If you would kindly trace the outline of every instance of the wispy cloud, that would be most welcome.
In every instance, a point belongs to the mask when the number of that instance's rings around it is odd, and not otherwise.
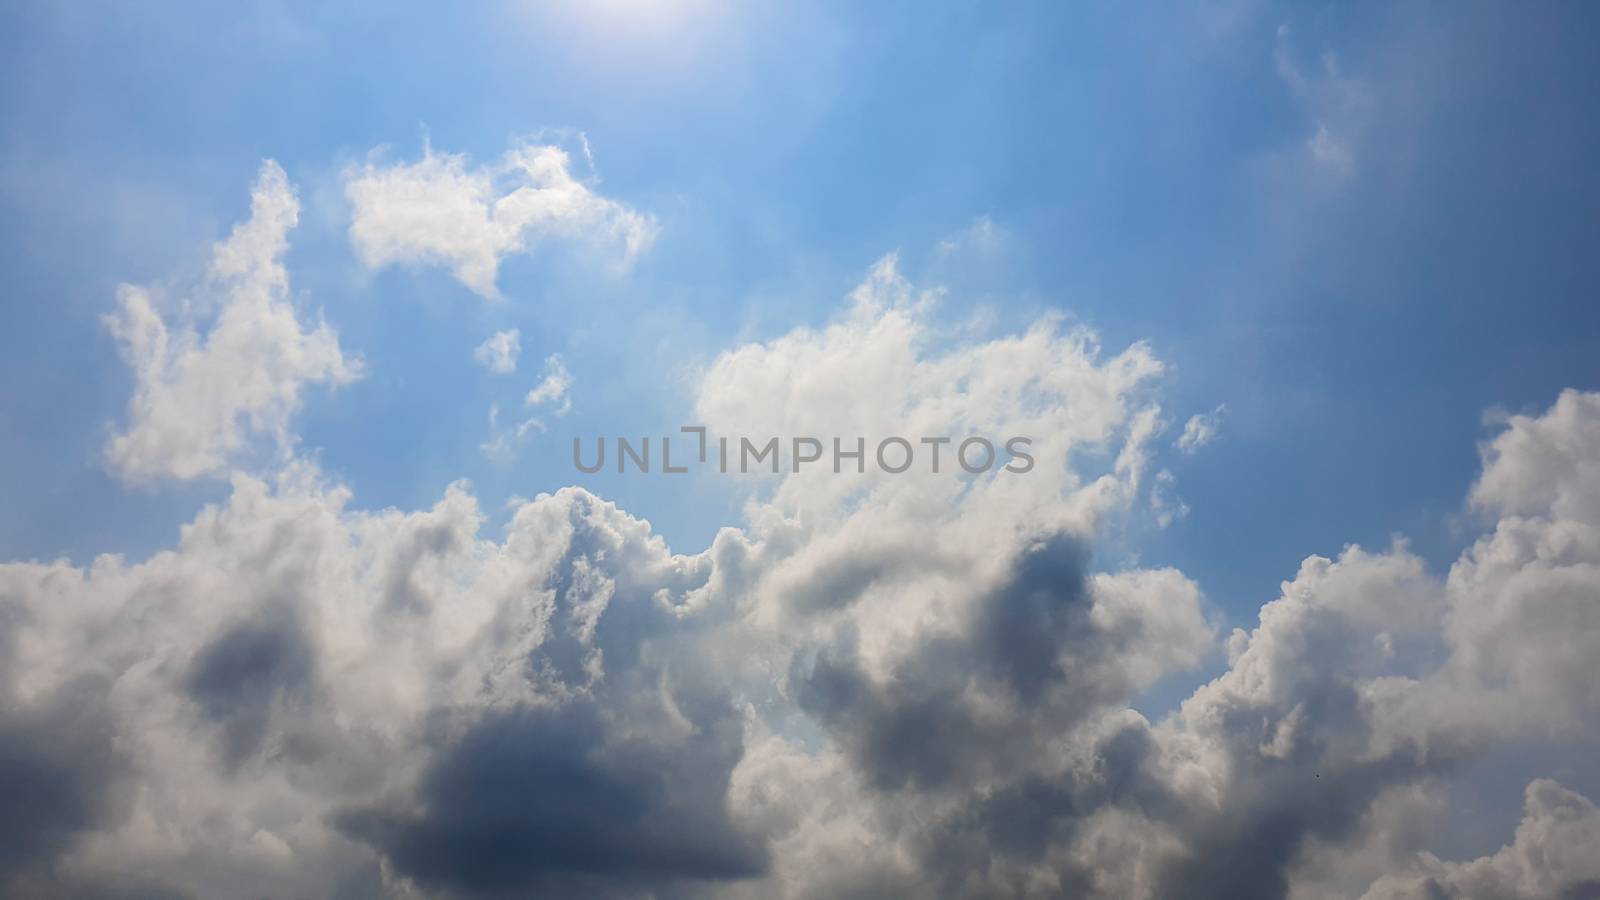
[[[964,252],[970,252],[980,256],[991,256],[1001,249],[1007,238],[1006,231],[987,215],[979,215],[968,226],[940,240],[935,246],[935,255],[945,257]]]
[[[520,331],[515,328],[498,332],[486,340],[473,351],[473,359],[492,373],[507,374],[515,372],[520,351]]]
[[[1278,30],[1273,52],[1275,67],[1280,79],[1312,122],[1312,133],[1304,141],[1304,151],[1318,170],[1342,179],[1355,174],[1357,160],[1356,143],[1366,131],[1371,102],[1368,85],[1342,71],[1338,57],[1330,51],[1324,52],[1310,75],[1296,60],[1290,28],[1283,24]]]
[[[525,404],[531,406],[560,404],[555,409],[555,415],[563,415],[570,410],[571,402],[569,392],[573,382],[571,374],[560,354],[554,354],[545,359],[544,378],[526,395]]]
[[[529,438],[546,430],[544,422],[536,417],[528,417],[513,426],[502,426],[500,419],[500,408],[498,404],[492,404],[488,415],[489,439],[480,444],[480,449],[490,460],[503,464],[513,461]]]
[[[1186,453],[1193,453],[1216,438],[1219,432],[1222,419],[1226,411],[1226,404],[1219,404],[1212,412],[1193,415],[1187,420],[1175,444],[1178,449]]]

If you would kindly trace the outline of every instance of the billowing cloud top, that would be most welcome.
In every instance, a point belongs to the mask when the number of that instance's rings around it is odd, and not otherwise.
[[[485,516],[469,485],[457,482],[429,509],[371,511],[295,450],[290,423],[305,383],[341,384],[359,374],[326,324],[305,328],[286,299],[281,254],[298,207],[281,168],[265,165],[250,220],[214,251],[214,322],[171,328],[144,292],[125,288],[113,323],[136,376],[130,423],[107,452],[126,476],[229,474],[230,496],[197,512],[175,547],[143,560],[0,564],[0,786],[0,891],[9,896],[622,897],[1577,897],[1597,885],[1595,806],[1550,779],[1527,785],[1525,818],[1498,853],[1458,863],[1424,853],[1417,824],[1476,759],[1535,740],[1564,753],[1600,735],[1600,395],[1567,391],[1543,414],[1512,418],[1490,445],[1470,501],[1493,525],[1442,575],[1401,544],[1306,559],[1254,627],[1223,638],[1198,585],[1177,569],[1097,564],[1097,534],[1149,495],[1160,360],[1142,343],[1108,354],[1093,334],[1050,317],[994,340],[944,334],[932,323],[939,292],[915,288],[886,256],[828,325],[737,347],[713,360],[697,386],[696,410],[720,434],[1023,434],[1036,438],[1030,475],[786,471],[703,551],[675,554],[643,520],[576,486],[518,503],[502,537],[482,535]],[[502,164],[528,180],[508,194],[456,156],[352,174],[353,241],[369,264],[431,258],[488,296],[499,258],[545,230],[600,226],[631,247],[648,238],[646,221],[572,180],[558,151],[520,147]],[[1200,668],[1220,649],[1227,666],[1158,722],[1130,706],[1155,685]],[[562,401],[571,373],[553,357],[529,404]]]

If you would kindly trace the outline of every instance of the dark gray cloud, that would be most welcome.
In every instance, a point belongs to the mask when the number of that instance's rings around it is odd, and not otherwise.
[[[487,716],[441,754],[421,780],[413,811],[351,810],[338,817],[341,830],[382,850],[400,873],[454,895],[525,896],[530,892],[589,892],[683,880],[725,880],[759,876],[767,865],[764,849],[729,820],[726,808],[727,777],[742,753],[738,723],[730,717],[704,723],[680,745],[667,746],[649,739],[612,737],[600,711],[585,703],[556,710],[526,708]]]
[[[1023,550],[1004,583],[974,604],[971,621],[956,633],[931,635],[907,650],[886,677],[877,678],[863,666],[852,628],[842,627],[833,642],[809,655],[798,655],[790,675],[799,705],[832,732],[877,787],[932,789],[1010,756],[1033,753],[1040,739],[1067,730],[1095,708],[1125,697],[1129,686],[1116,661],[1129,645],[1145,638],[1135,630],[1113,634],[1091,620],[1092,601],[1087,580],[1089,553],[1081,537],[1059,534]]]
[[[1353,835],[1380,792],[1445,770],[1412,753],[1356,764],[1331,762],[1326,767],[1279,761],[1254,767],[1237,777],[1224,809],[1220,813],[1191,811],[1183,824],[1187,847],[1184,854],[1165,868],[1157,895],[1182,900],[1223,896],[1245,900],[1271,900],[1288,896],[1290,867],[1309,838],[1342,841]]]
[[[933,823],[921,840],[921,859],[943,896],[961,896],[970,892],[973,872],[991,872],[982,882],[994,896],[1027,895],[1026,882],[1036,880],[1042,867],[1064,896],[1091,894],[1092,870],[1080,862],[1051,857],[1054,849],[1070,845],[1083,818],[1114,807],[1140,815],[1162,817],[1172,814],[1175,805],[1167,789],[1149,768],[1157,749],[1147,727],[1140,723],[1120,727],[1092,743],[1088,756],[1093,762],[1088,768],[1048,774],[1029,774],[989,791],[976,791],[950,815]]]
[[[105,695],[109,686],[104,678],[87,677],[67,685],[44,702],[0,709],[0,834],[0,893],[9,896],[68,896],[55,869],[56,861],[82,833],[117,819],[122,810],[129,764],[116,750],[114,720]]]
[[[266,735],[275,703],[306,703],[313,688],[315,653],[297,620],[287,612],[230,626],[196,654],[184,684],[206,719],[219,727],[223,759],[229,767],[236,767],[258,752]]]

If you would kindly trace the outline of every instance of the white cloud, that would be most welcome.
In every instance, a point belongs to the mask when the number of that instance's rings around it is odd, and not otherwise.
[[[808,435],[821,437],[831,452],[831,439],[864,437],[871,448],[883,437],[988,437],[1003,454],[1003,443],[1014,435],[1029,438],[1037,466],[1026,478],[985,482],[980,493],[998,506],[1013,504],[1018,519],[1052,509],[1039,528],[1055,527],[1068,520],[1085,527],[1102,511],[1122,502],[1137,485],[1140,467],[1095,472],[1087,485],[1068,463],[1075,457],[1117,447],[1126,464],[1136,459],[1150,432],[1135,427],[1153,425],[1155,410],[1146,398],[1148,384],[1163,368],[1142,342],[1103,360],[1095,334],[1084,329],[1066,329],[1060,317],[1044,316],[1023,333],[934,352],[937,336],[927,322],[939,292],[915,290],[900,273],[893,255],[878,260],[838,318],[821,330],[798,329],[773,341],[745,345],[718,358],[706,375],[696,402],[698,420],[723,435]],[[827,509],[864,487],[910,496],[926,491],[941,505],[959,485],[919,464],[904,476],[889,476],[868,465],[866,476],[835,478],[831,466],[816,466],[784,481],[774,498],[780,507]],[[944,466],[953,466],[954,443],[943,451]],[[932,448],[919,446],[916,451],[931,462]]]
[[[345,173],[345,192],[354,212],[349,235],[363,262],[373,269],[395,264],[431,264],[447,266],[462,284],[487,299],[499,297],[496,281],[500,261],[550,237],[585,241],[616,253],[619,263],[628,265],[653,242],[658,228],[653,217],[599,195],[571,174],[569,156],[558,147],[523,143],[513,146],[497,164],[471,167],[464,155],[437,153],[428,147],[420,161],[383,166],[373,162]]]
[[[133,481],[164,477],[185,479],[221,473],[233,456],[247,449],[253,436],[270,436],[285,453],[295,442],[288,423],[301,404],[303,386],[314,384],[343,385],[361,376],[361,362],[343,356],[335,332],[322,320],[307,329],[288,298],[288,277],[281,260],[299,213],[297,198],[281,167],[270,161],[264,163],[252,194],[252,216],[215,247],[206,292],[191,308],[201,313],[216,312],[211,322],[168,322],[147,289],[124,284],[118,289],[119,310],[106,319],[136,377],[126,430],[112,438],[106,450],[107,461],[122,476]]]
[[[496,333],[477,347],[473,354],[474,360],[491,372],[499,374],[508,374],[515,371],[520,350],[520,329],[513,328]]]
[[[526,395],[525,404],[529,406],[559,404],[555,410],[557,416],[563,415],[570,410],[571,402],[569,393],[572,383],[572,377],[563,360],[558,353],[545,359],[544,378]]]
[[[1173,493],[1176,478],[1170,470],[1162,469],[1156,475],[1150,494],[1150,505],[1158,526],[1164,530],[1175,522],[1189,515],[1190,509],[1184,501]]]
[[[492,404],[489,414],[490,438],[479,446],[482,452],[493,461],[503,464],[511,462],[530,437],[548,430],[545,421],[537,416],[530,416],[513,426],[501,426],[500,421],[500,407]],[[524,406],[552,406],[551,412],[558,417],[566,415],[571,409],[570,388],[572,384],[572,377],[559,353],[545,359],[544,377],[525,397]]]
[[[1193,453],[1213,440],[1219,432],[1221,420],[1226,410],[1225,404],[1219,404],[1212,412],[1193,415],[1187,421],[1176,443],[1177,448],[1186,453]]]
[[[1551,410],[1540,416],[1512,416],[1505,422],[1509,427],[1483,449],[1484,471],[1472,490],[1471,502],[1481,510],[1504,517],[1537,515],[1546,511],[1561,518],[1600,522],[1600,458],[1587,450],[1600,444],[1600,394],[1569,390],[1562,393]]]

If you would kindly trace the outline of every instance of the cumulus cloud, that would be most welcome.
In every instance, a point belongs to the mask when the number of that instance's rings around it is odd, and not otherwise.
[[[1009,562],[966,619],[942,564],[964,573],[983,569],[961,551],[1004,529],[970,496],[914,508],[925,558],[884,538],[889,491],[915,494],[913,487],[881,488],[808,543],[806,575],[775,568],[783,598],[806,616],[771,611],[792,654],[784,691],[832,738],[826,754],[773,734],[753,747],[733,782],[759,821],[781,823],[774,870],[791,895],[1094,896],[1352,896],[1421,854],[1415,820],[1430,808],[1429,788],[1448,781],[1491,747],[1597,733],[1590,639],[1597,631],[1593,493],[1600,488],[1596,397],[1568,392],[1543,416],[1518,418],[1489,448],[1474,504],[1505,517],[1441,579],[1402,544],[1377,552],[1350,547],[1336,559],[1310,557],[1253,629],[1228,639],[1229,668],[1160,722],[1150,723],[1124,706],[1152,679],[1190,665],[1208,646],[1193,586],[1176,571],[1098,575],[1084,591],[1082,547],[1066,536],[1005,555]],[[861,371],[896,357],[887,322],[914,334],[919,299],[884,265],[855,300],[873,313],[725,356],[726,379],[709,378],[702,413],[733,405],[768,428],[838,417],[844,382],[899,384]],[[938,546],[944,508],[984,523],[955,546]],[[1124,474],[1136,473],[1140,415],[1125,415]],[[1125,621],[1106,607],[1118,583],[1139,586]],[[918,406],[892,390],[874,418]],[[817,492],[791,498],[809,513]],[[909,350],[913,368],[938,364]],[[894,589],[901,580],[917,586],[902,600]],[[1016,622],[994,641],[995,622]],[[1130,629],[1097,630],[1110,619]],[[1055,699],[1054,678],[1071,690]],[[782,502],[793,475],[773,495]]]
[[[1593,849],[1600,846],[1600,813],[1591,801],[1546,778],[1529,783],[1525,793],[1525,817],[1517,828],[1513,842],[1490,855],[1465,863],[1444,862],[1431,854],[1422,854],[1409,872],[1384,876],[1363,895],[1363,900],[1432,900],[1439,897],[1502,898],[1517,900],[1541,898],[1580,898],[1600,896],[1600,858]]]
[[[271,484],[237,475],[230,501],[200,513],[177,550],[136,565],[105,557],[91,566],[9,564],[0,569],[8,658],[4,709],[13,745],[57,747],[48,757],[4,754],[4,778],[61,801],[58,827],[24,826],[34,838],[11,846],[45,884],[140,876],[201,897],[227,889],[265,895],[326,895],[336,883],[366,884],[365,894],[403,893],[411,883],[447,891],[564,889],[614,881],[604,860],[628,859],[617,878],[727,878],[760,870],[763,850],[733,826],[718,799],[743,741],[736,709],[715,682],[664,669],[674,617],[672,599],[705,580],[704,565],[671,555],[645,524],[578,490],[541,497],[520,507],[503,543],[477,537],[483,516],[464,486],[453,486],[431,510],[369,514],[345,510],[348,493],[300,467]],[[546,855],[530,855],[520,841],[537,837]]]
[[[513,328],[508,330],[500,331],[487,339],[474,350],[473,357],[475,361],[491,372],[499,374],[508,374],[515,371],[520,350],[520,329]]]
[[[118,311],[105,319],[136,377],[126,429],[112,437],[105,451],[108,464],[126,479],[147,480],[162,477],[184,479],[218,474],[258,436],[272,439],[281,451],[292,448],[291,419],[301,406],[303,387],[314,384],[342,385],[361,376],[361,361],[345,357],[333,329],[319,319],[311,328],[302,322],[288,296],[288,275],[282,264],[288,233],[298,223],[299,203],[285,173],[274,161],[265,162],[252,192],[251,219],[236,226],[228,239],[214,246],[209,278],[199,299],[165,315],[150,290],[125,284],[118,288]]]
[[[1593,805],[1547,780],[1530,784],[1524,821],[1508,847],[1471,863],[1442,863],[1419,838],[1444,786],[1483,752],[1529,740],[1580,742],[1600,734],[1593,661],[1600,650],[1600,395],[1566,392],[1545,414],[1513,418],[1487,448],[1471,501],[1491,527],[1442,575],[1401,544],[1308,558],[1253,624],[1223,639],[1198,585],[1173,568],[1107,567],[1096,555],[1100,532],[1140,498],[1161,416],[1152,393],[1162,364],[1144,344],[1107,353],[1091,333],[1050,318],[995,340],[951,339],[936,326],[940,292],[913,287],[891,256],[879,262],[831,322],[729,350],[706,367],[695,405],[711,434],[1031,435],[1035,470],[958,476],[814,467],[751,481],[743,518],[698,553],[673,553],[646,522],[577,487],[517,503],[502,534],[489,537],[469,484],[453,484],[430,509],[369,511],[307,462],[288,461],[273,476],[235,474],[230,497],[197,513],[173,549],[142,560],[0,564],[0,782],[51,804],[44,818],[0,813],[0,888],[11,895],[90,896],[123,884],[177,896],[313,896],[1104,897],[1579,896],[1592,885]],[[1227,667],[1158,721],[1132,708],[1144,693],[1222,653]]]
[[[501,260],[549,238],[583,241],[615,253],[619,264],[628,265],[653,242],[658,227],[653,217],[601,196],[573,175],[569,155],[559,147],[519,142],[496,163],[473,166],[464,155],[433,152],[430,146],[418,162],[383,165],[375,161],[345,172],[345,192],[353,213],[349,236],[364,264],[374,269],[396,264],[445,265],[464,286],[486,298],[498,298],[497,275]]]

